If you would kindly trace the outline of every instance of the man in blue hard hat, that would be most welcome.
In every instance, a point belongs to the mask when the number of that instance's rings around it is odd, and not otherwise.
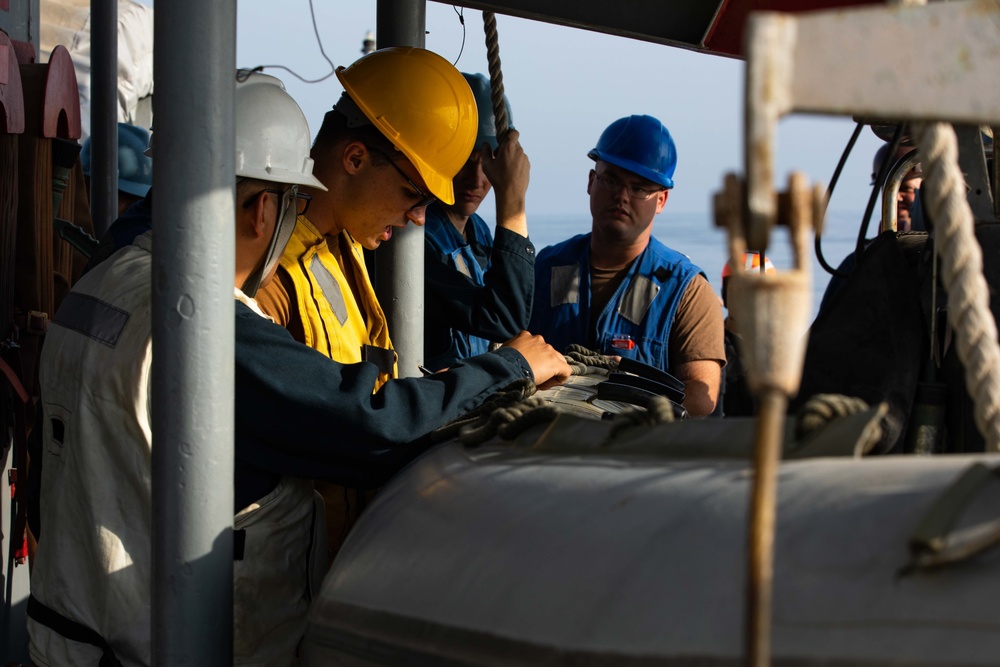
[[[473,92],[478,107],[479,128],[473,152],[453,180],[455,202],[451,206],[438,201],[428,206],[425,221],[425,283],[424,364],[432,370],[440,370],[459,360],[487,352],[491,342],[504,342],[528,327],[534,284],[534,247],[528,238],[525,198],[531,165],[517,140],[517,133],[511,126],[507,141],[499,149],[492,106],[489,79],[482,74],[463,74]],[[485,220],[475,212],[495,184],[497,189],[495,240]],[[511,153],[509,158],[483,163],[483,146]],[[512,122],[511,107],[505,95],[507,118]]]
[[[119,122],[118,127],[118,216],[122,215],[130,206],[145,197],[152,185],[152,159],[144,154],[149,144],[150,132],[144,128]],[[83,144],[81,152],[81,160],[84,175],[89,186],[90,178],[91,150],[91,138],[87,137]]]
[[[102,238],[83,269],[83,274],[88,272],[123,247],[130,245],[135,238],[151,229],[152,215],[152,160],[147,150],[150,144],[150,133],[142,127],[118,123],[118,217]],[[91,154],[91,141],[89,136],[82,146],[81,159],[84,173],[89,186]]]
[[[652,236],[652,221],[665,207],[676,166],[676,148],[668,130],[658,119],[645,115],[634,115],[614,121],[604,132],[588,155],[596,164],[589,174],[588,186],[593,230],[541,251],[537,256],[534,304],[529,330],[542,335],[559,350],[575,342],[606,354],[636,359],[674,375],[685,384],[684,406],[692,416],[705,416],[715,411],[725,359],[723,318],[719,304],[702,270],[680,253],[668,248]]]

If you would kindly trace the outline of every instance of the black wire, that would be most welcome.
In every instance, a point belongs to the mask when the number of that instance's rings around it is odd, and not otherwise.
[[[864,250],[869,222],[876,203],[879,191],[883,185],[900,143],[902,135],[903,124],[899,124],[894,132],[890,147],[883,160],[873,186],[862,223],[859,230],[855,253],[855,264],[859,263]]]
[[[314,11],[313,0],[309,0],[310,11],[314,33],[321,54],[330,66],[330,72],[319,78],[310,80],[304,78],[288,67],[283,65],[261,65],[254,68],[257,71],[267,68],[285,70],[298,79],[303,82],[309,84],[322,82],[332,76],[335,72],[336,68],[334,64],[326,54],[321,40]]]
[[[454,5],[452,7],[459,19],[462,29],[462,41],[460,51],[454,62],[452,64],[457,67],[457,65],[463,53],[466,39],[466,28],[464,18],[464,6],[460,12]]]
[[[835,188],[846,162],[856,143],[864,126],[864,123],[858,122],[843,152],[831,178],[826,195],[826,205],[829,206]],[[834,276],[845,279],[849,277],[849,274],[832,267],[827,262],[822,251],[821,234],[817,232],[814,242],[815,253],[818,260],[822,267],[829,273]],[[826,208],[823,213],[825,218]]]

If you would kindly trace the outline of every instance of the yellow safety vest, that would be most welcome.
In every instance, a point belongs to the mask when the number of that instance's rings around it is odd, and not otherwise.
[[[389,335],[386,319],[372,287],[365,266],[362,247],[345,230],[342,237],[324,237],[305,217],[300,217],[281,260],[281,265],[291,279],[295,289],[294,299],[304,330],[306,344],[328,357],[341,363],[374,362],[381,370],[374,391],[397,374],[396,358]],[[361,294],[360,307],[336,256],[329,248],[328,243],[341,243],[342,239],[351,251],[342,253],[345,270],[350,271]]]

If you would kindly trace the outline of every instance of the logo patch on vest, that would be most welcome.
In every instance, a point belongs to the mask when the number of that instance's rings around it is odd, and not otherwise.
[[[552,307],[567,304],[575,304],[579,302],[579,287],[580,281],[578,265],[553,266],[551,270],[550,301]]]
[[[337,318],[341,326],[344,326],[347,320],[347,308],[341,291],[339,285],[334,277],[322,263],[318,256],[314,255],[310,262],[309,270],[315,278],[327,300],[334,314]]]
[[[652,281],[644,276],[636,276],[629,286],[618,307],[618,312],[622,317],[636,325],[640,324],[657,295],[660,287]]]
[[[54,323],[78,332],[108,347],[114,348],[130,317],[130,313],[92,296],[70,291],[57,311],[53,320]]]

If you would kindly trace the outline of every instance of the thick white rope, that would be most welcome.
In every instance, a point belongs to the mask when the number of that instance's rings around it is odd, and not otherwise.
[[[966,388],[973,401],[975,422],[985,440],[987,452],[1000,452],[1000,349],[996,324],[990,308],[989,288],[982,272],[982,252],[974,233],[974,218],[966,198],[966,185],[958,163],[957,139],[953,127],[944,123],[914,123],[913,127],[920,151],[923,171],[922,198],[934,226],[936,252],[940,258],[944,288],[948,295],[948,319],[956,335],[957,353],[965,369]]]

